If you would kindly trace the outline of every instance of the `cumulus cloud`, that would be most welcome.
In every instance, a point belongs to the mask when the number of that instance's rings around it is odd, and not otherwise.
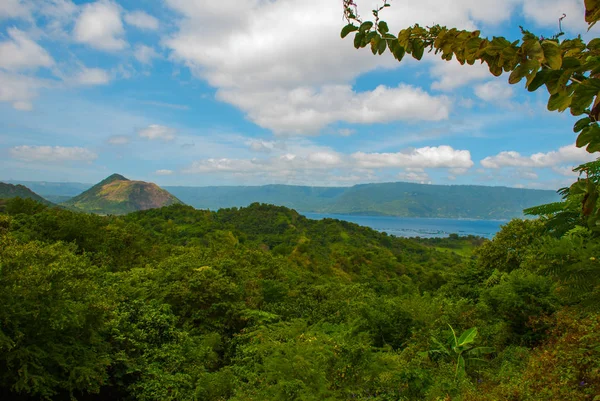
[[[119,135],[115,135],[108,138],[108,143],[112,145],[124,145],[130,142],[130,138],[126,136]]]
[[[438,147],[426,147],[415,149],[411,149],[396,153],[368,153],[358,152],[353,154],[352,157],[360,167],[367,168],[399,167],[418,168],[454,168],[467,169],[473,166],[469,150],[456,150],[449,146],[440,146]]]
[[[97,49],[107,51],[116,51],[121,50],[127,47],[127,43],[122,37],[125,33],[121,19],[121,9],[117,4],[109,0],[100,0],[96,2],[84,5],[80,14],[75,24],[74,35],[76,41],[90,46]]]
[[[440,120],[448,117],[449,105],[446,98],[431,95],[420,89],[404,85],[394,88],[381,87],[369,92],[356,93],[348,83],[361,74],[376,68],[398,68],[398,63],[391,57],[371,57],[353,48],[351,41],[339,40],[340,18],[339,3],[314,0],[299,2],[295,0],[230,2],[168,0],[167,4],[183,17],[178,23],[180,29],[164,42],[171,51],[171,58],[189,67],[196,76],[204,79],[217,90],[216,95],[218,99],[234,105],[244,111],[252,121],[277,133],[299,134],[314,133],[335,121],[366,123],[408,120]],[[424,24],[439,23],[463,27],[474,27],[470,15],[483,20],[498,22],[508,17],[506,4],[491,1],[475,2],[468,0],[449,2],[428,0],[386,10],[386,19],[394,26],[403,26],[417,22]],[[379,108],[384,98],[392,104]],[[377,105],[366,102],[372,98]]]
[[[248,112],[249,117],[259,126],[273,130],[277,134],[301,134],[314,133],[329,124],[338,121],[363,124],[389,122],[398,120],[413,121],[438,121],[448,118],[450,111],[450,101],[444,96],[435,97],[420,89],[402,84],[395,88],[390,88],[382,85],[370,92],[356,92],[348,85],[326,85],[318,89],[307,87],[298,87],[291,90],[277,90],[271,89],[258,92],[245,92],[234,90],[222,90],[217,93],[217,99],[233,104]]]
[[[198,174],[214,173],[240,175],[266,175],[273,179],[294,177],[297,181],[299,176],[304,176],[307,182],[312,182],[310,177],[322,177],[326,175],[338,182],[344,177],[354,177],[350,182],[356,182],[367,179],[376,180],[373,169],[402,169],[398,176],[400,179],[413,181],[426,182],[430,180],[425,168],[453,168],[466,169],[472,166],[469,151],[455,150],[447,146],[432,148],[409,149],[402,152],[391,154],[365,153],[342,154],[327,148],[313,147],[302,149],[292,144],[287,152],[265,158],[240,159],[222,158],[211,158],[196,161],[183,171],[187,173]]]
[[[138,135],[143,138],[151,140],[155,140],[170,141],[174,140],[176,136],[176,130],[173,128],[156,124],[152,124],[145,128],[138,131]]]
[[[160,57],[153,47],[141,44],[137,44],[134,51],[134,56],[140,63],[145,64],[150,64],[154,58]]]
[[[568,145],[560,148],[556,151],[552,151],[545,153],[536,153],[529,156],[524,156],[515,151],[504,151],[494,156],[487,157],[480,162],[483,167],[497,169],[505,167],[545,168],[570,164],[578,164],[590,161],[595,160],[596,156],[587,152],[584,148],[578,148],[574,145]]]
[[[30,162],[71,162],[82,161],[91,162],[98,157],[95,153],[85,148],[80,147],[42,146],[32,146],[24,145],[22,146],[17,146],[10,149],[10,153],[13,158]]]
[[[55,63],[50,54],[33,40],[29,38],[27,34],[16,28],[8,28],[7,32],[10,40],[0,42],[0,68],[11,71],[22,69],[33,69],[41,67],[50,67]]]
[[[159,21],[154,17],[150,15],[143,11],[138,10],[136,11],[130,12],[125,15],[125,20],[127,24],[134,26],[140,29],[147,30],[157,30],[159,27]]]
[[[161,169],[154,172],[156,173],[154,174],[164,176],[168,175],[172,175],[174,172],[174,171],[166,169]]]
[[[490,81],[476,86],[475,85],[474,91],[476,96],[485,101],[493,103],[500,103],[504,102],[513,96],[513,88],[508,84],[504,82],[496,81]]]
[[[467,64],[462,65],[454,59],[450,61],[444,61],[437,57],[433,60],[433,64],[430,70],[430,74],[434,80],[430,87],[435,90],[450,91],[475,81],[480,81],[484,79],[489,78],[490,74],[488,67],[486,65],[477,63],[471,66]]]

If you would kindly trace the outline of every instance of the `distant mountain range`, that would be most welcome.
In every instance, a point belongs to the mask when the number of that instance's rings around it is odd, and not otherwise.
[[[29,189],[25,186],[17,184],[18,185],[9,184],[0,182],[0,199],[8,199],[18,197],[25,199],[32,199],[48,206],[53,204],[42,197]]]
[[[560,199],[556,192],[547,190],[535,190],[501,187],[458,185],[430,185],[400,182],[377,184],[364,184],[351,187],[316,187],[283,185],[190,187],[178,186],[164,186],[163,191],[154,184],[131,181],[119,175],[114,175],[87,191],[91,184],[75,183],[21,182],[49,200],[60,200],[66,205],[100,213],[122,213],[165,204],[183,202],[196,208],[216,210],[221,208],[246,206],[254,202],[273,204],[289,207],[304,212],[363,215],[382,215],[410,217],[464,218],[483,219],[509,219],[522,216],[522,210],[528,207],[556,201]],[[99,189],[113,182],[121,182],[103,189]],[[164,193],[172,194],[172,199]]]
[[[125,214],[136,211],[162,207],[174,204],[181,204],[182,202],[167,191],[154,184],[140,181],[132,181],[118,174],[114,174],[82,193],[60,204],[69,208],[83,211],[101,214]]]
[[[535,190],[501,187],[456,185],[448,186],[397,182],[395,183],[369,184],[356,185],[352,187],[316,187],[277,185],[246,187],[163,187],[184,202],[197,208],[214,209],[229,207],[242,207],[254,202],[266,203],[284,206],[304,212],[363,215],[382,215],[408,217],[495,219],[509,219],[523,216],[522,210],[532,206],[558,201],[560,198],[555,191],[543,190]]]

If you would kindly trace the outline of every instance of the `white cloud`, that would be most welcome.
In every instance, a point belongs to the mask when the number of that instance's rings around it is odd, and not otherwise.
[[[476,96],[485,101],[493,103],[500,103],[504,102],[513,96],[513,88],[509,84],[505,82],[495,81],[490,81],[476,86],[475,85],[474,91]]]
[[[154,58],[160,57],[153,47],[148,46],[141,44],[137,44],[134,52],[134,56],[140,63],[145,64],[150,64]]]
[[[108,142],[109,144],[114,145],[124,145],[130,142],[130,138],[126,136],[119,135],[116,135],[109,137]]]
[[[138,10],[136,11],[130,12],[125,15],[125,20],[128,24],[136,27],[140,29],[149,30],[157,30],[159,27],[159,21],[154,17],[148,14],[143,11]]]
[[[80,14],[75,24],[74,35],[77,42],[83,43],[100,50],[111,51],[123,50],[127,46],[127,42],[121,37],[125,34],[121,18],[121,9],[117,4],[109,0],[99,0],[99,1],[84,5]]]
[[[558,21],[564,12],[567,16],[562,23],[563,29],[569,32],[584,32],[588,29],[584,19],[585,14],[583,0],[523,0],[523,13],[525,17],[534,21],[537,25],[544,26],[549,26],[558,29]]]
[[[331,123],[338,121],[364,124],[402,120],[409,121],[438,121],[448,118],[450,110],[450,102],[445,96],[435,97],[418,88],[402,84],[395,88],[389,88],[382,85],[369,92],[356,92],[348,85],[326,85],[317,90],[310,87],[298,87],[291,90],[279,90],[269,89],[258,92],[249,92],[224,90],[217,92],[217,98],[235,105],[248,112],[250,118],[259,126],[273,130],[277,134],[307,134],[314,133]]]
[[[363,51],[355,50],[350,39],[343,40],[339,38],[341,12],[339,3],[310,0],[299,2],[295,0],[230,2],[167,0],[168,4],[183,17],[178,23],[180,29],[163,43],[171,50],[171,58],[189,67],[195,75],[217,88],[217,98],[234,105],[244,111],[253,122],[279,133],[301,134],[314,132],[335,121],[383,122],[398,120],[443,120],[449,111],[444,98],[434,97],[423,91],[403,85],[385,91],[394,104],[379,113],[372,110],[352,107],[356,105],[365,106],[363,99],[382,95],[382,88],[372,92],[356,93],[348,83],[361,74],[376,68],[398,68],[399,64],[390,56],[374,57]],[[418,22],[422,24],[440,23],[460,27],[474,27],[470,15],[488,22],[500,22],[508,17],[512,2],[462,0],[451,2],[426,0],[386,9],[386,20],[394,27],[401,27]],[[388,112],[395,106],[399,113]],[[310,106],[311,101],[317,102],[318,106]]]
[[[164,176],[168,175],[172,175],[174,172],[171,170],[165,169],[161,169],[154,172],[156,173],[154,174]]]
[[[435,56],[432,67],[430,69],[430,73],[434,81],[430,87],[435,90],[450,91],[462,86],[466,85],[474,81],[479,81],[490,77],[490,73],[487,65],[477,63],[471,66],[467,64],[462,65],[454,59],[450,61],[439,60],[439,56]]]
[[[35,42],[29,38],[27,34],[16,28],[8,28],[7,31],[10,39],[6,41],[0,42],[0,68],[12,71],[22,69],[33,69],[41,67],[51,67],[54,63],[54,61],[48,52]]]
[[[266,178],[271,182],[280,182],[317,185],[346,185],[359,182],[373,182],[381,179],[373,169],[389,170],[399,179],[422,182],[430,182],[429,177],[425,170],[427,168],[468,168],[473,164],[468,151],[456,151],[449,147],[411,149],[395,154],[367,154],[363,153],[343,154],[328,148],[311,145],[304,141],[291,141],[287,146],[287,150],[266,158],[237,159],[231,158],[210,158],[196,161],[182,172],[190,174],[211,174],[228,175],[234,177],[245,177],[249,180],[256,179],[264,183]],[[403,172],[396,172],[401,167]]]
[[[98,68],[90,68],[84,67],[78,71],[72,78],[68,78],[68,82],[78,85],[84,86],[88,86],[103,85],[109,83],[111,79],[109,74],[105,70]]]
[[[403,181],[419,182],[423,184],[431,182],[428,174],[424,170],[419,168],[411,169],[410,168],[398,174],[398,178]]]
[[[2,0],[0,3],[0,20],[6,18],[24,18],[28,17],[30,13],[30,9],[28,5],[23,2],[19,0]]]
[[[176,130],[173,128],[156,124],[152,124],[145,128],[138,131],[138,135],[143,138],[151,140],[156,140],[171,141],[175,139],[176,135]]]
[[[473,166],[469,150],[456,150],[449,146],[440,146],[438,147],[426,147],[415,149],[409,149],[402,152],[394,153],[369,153],[357,152],[352,155],[353,159],[357,162],[358,166],[365,168],[405,167],[414,168],[454,168],[467,169]]]
[[[6,73],[0,70],[0,101],[11,103],[14,108],[18,110],[24,111],[33,110],[32,100],[37,96],[40,89],[51,86],[47,81],[14,73]]]
[[[85,148],[80,147],[42,146],[32,146],[24,145],[22,146],[17,146],[10,149],[10,153],[12,157],[20,160],[32,162],[57,162],[80,161],[90,162],[94,160],[98,157],[95,153]]]
[[[567,164],[578,164],[597,159],[597,155],[588,153],[584,148],[578,148],[574,145],[568,145],[560,148],[558,150],[545,153],[536,153],[529,156],[524,156],[515,151],[504,151],[494,156],[487,157],[480,162],[483,167],[496,169],[506,167],[549,168],[547,167],[561,166]]]

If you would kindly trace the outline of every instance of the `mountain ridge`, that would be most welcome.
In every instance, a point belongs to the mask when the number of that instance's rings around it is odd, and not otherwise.
[[[0,182],[0,199],[8,199],[18,197],[25,199],[32,199],[47,206],[53,206],[53,203],[47,200],[27,187],[23,185],[19,184],[9,184],[11,183]]]
[[[100,214],[125,214],[141,210],[145,210],[183,203],[174,196],[154,183],[130,180],[119,174],[113,174],[106,178],[82,193],[62,203],[63,206],[78,210]]]

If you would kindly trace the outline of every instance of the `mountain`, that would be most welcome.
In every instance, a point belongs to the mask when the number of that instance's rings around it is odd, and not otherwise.
[[[32,199],[40,203],[50,206],[52,203],[42,197],[29,189],[25,186],[21,185],[16,185],[0,182],[0,199],[6,199],[18,197],[26,199]]]
[[[182,202],[165,190],[153,183],[149,183],[140,181],[132,181],[118,174],[113,174],[81,194],[62,203],[63,206],[89,212],[101,214],[125,214],[137,211],[163,207],[175,204],[181,204]]]
[[[43,181],[39,182],[35,181],[24,181],[8,180],[7,183],[14,184],[20,184],[25,186],[37,194],[50,201],[57,204],[66,201],[71,198],[76,196],[86,190],[90,188],[93,184],[70,182],[49,182]]]
[[[558,201],[559,197],[555,191],[483,186],[459,185],[431,185],[401,182],[377,184],[363,184],[350,187],[316,187],[277,185],[246,187],[164,187],[186,203],[197,208],[216,210],[220,208],[247,206],[254,202],[266,203],[289,207],[304,212],[364,215],[382,215],[407,217],[460,218],[483,219],[509,219],[523,216],[522,210],[528,207]]]

